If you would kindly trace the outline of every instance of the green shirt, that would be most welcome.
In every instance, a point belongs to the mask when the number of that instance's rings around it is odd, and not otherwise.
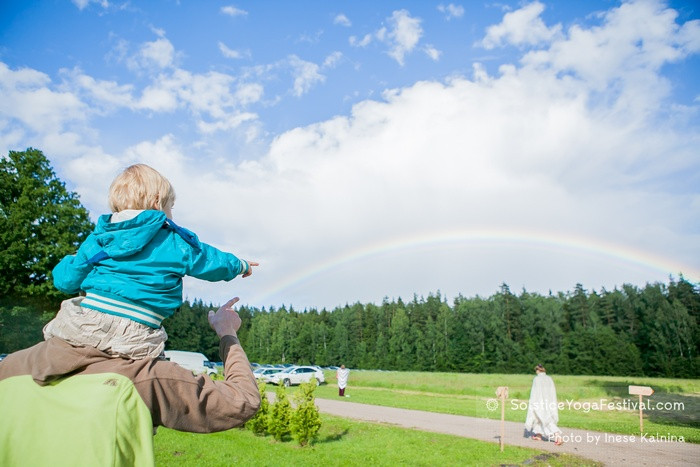
[[[7,467],[18,466],[154,466],[153,441],[153,426],[150,412],[129,378],[115,373],[78,375],[60,379],[43,386],[36,384],[30,375],[15,376],[0,381],[0,409],[1,419],[12,423],[0,422],[0,465]]]

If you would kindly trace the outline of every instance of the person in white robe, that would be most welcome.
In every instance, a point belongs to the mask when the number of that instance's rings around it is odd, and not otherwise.
[[[534,440],[554,440],[555,444],[559,445],[563,443],[561,435],[561,431],[557,425],[559,421],[558,412],[558,405],[555,386],[552,378],[547,375],[544,367],[539,363],[535,368],[536,375],[533,380],[525,425],[526,432],[529,432]]]
[[[341,367],[337,370],[336,377],[338,383],[339,393],[340,398],[344,396],[345,389],[347,385],[349,373],[349,369],[345,368],[342,364]]]

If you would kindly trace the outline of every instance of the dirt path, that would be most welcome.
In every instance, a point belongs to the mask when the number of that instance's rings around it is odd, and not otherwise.
[[[555,452],[566,452],[604,463],[606,465],[671,466],[700,466],[700,445],[689,443],[657,440],[661,436],[667,436],[667,433],[649,433],[646,438],[635,437],[576,429],[562,428],[566,442],[561,446],[555,446],[553,442],[535,441],[524,437],[523,423],[505,422],[505,444],[514,445]],[[394,408],[355,403],[344,400],[321,399],[317,398],[316,404],[321,412],[344,417],[367,421],[387,423],[403,427],[455,435],[491,442],[498,442],[500,434],[500,421],[470,417]]]

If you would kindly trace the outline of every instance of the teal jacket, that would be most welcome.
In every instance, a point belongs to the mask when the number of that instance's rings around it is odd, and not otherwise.
[[[154,328],[160,327],[162,321],[173,314],[182,304],[182,277],[189,276],[209,281],[228,281],[250,269],[247,262],[199,241],[195,234],[175,224],[160,211],[146,210],[134,218],[122,222],[110,223],[111,214],[100,216],[95,229],[80,246],[76,255],[66,256],[53,270],[54,285],[63,293],[74,294],[82,290],[87,294],[81,306],[114,315],[125,317]]]

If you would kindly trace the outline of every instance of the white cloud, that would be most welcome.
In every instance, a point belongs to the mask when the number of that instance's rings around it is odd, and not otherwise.
[[[258,83],[240,83],[235,92],[235,97],[237,102],[244,106],[257,102],[261,99],[264,93],[264,89],[262,85]]]
[[[24,90],[44,86],[50,83],[50,77],[44,73],[28,68],[21,68],[15,71],[11,70],[5,63],[0,62],[0,82],[5,90]]]
[[[405,10],[395,10],[387,20],[391,28],[382,27],[373,33],[367,33],[360,39],[353,35],[349,37],[349,44],[354,47],[367,47],[374,39],[387,44],[390,48],[388,54],[403,66],[405,55],[409,53],[415,48],[423,33],[423,31],[420,25],[421,20],[417,18],[411,17],[409,12]]]
[[[209,134],[220,131],[229,131],[237,128],[243,123],[256,120],[258,117],[255,113],[243,112],[242,113],[232,114],[222,118],[209,122],[202,119],[197,122],[197,125],[200,132],[204,134]]]
[[[545,8],[544,4],[536,1],[518,10],[511,12],[505,14],[501,23],[489,27],[485,36],[481,43],[484,48],[491,49],[508,44],[518,46],[529,45],[527,46],[537,45],[548,42],[559,35],[561,30],[561,25],[558,24],[550,28],[546,26],[540,17]]]
[[[372,34],[368,33],[360,39],[358,40],[356,36],[350,36],[349,39],[349,43],[351,46],[358,47],[365,47],[371,43],[373,38]]]
[[[292,81],[291,96],[300,97],[310,91],[315,85],[325,82],[326,78],[322,71],[334,68],[342,57],[342,53],[335,51],[328,55],[320,65],[316,63],[302,59],[296,55],[290,55],[284,59],[272,63],[245,68],[238,78],[243,81],[252,80],[265,83],[270,82],[278,82],[289,77]],[[271,107],[280,102],[282,96],[278,95],[264,101],[264,106]]]
[[[193,112],[206,114],[217,119],[229,115],[229,109],[235,108],[237,102],[231,88],[234,83],[234,78],[226,74],[215,72],[209,72],[205,74],[193,74],[184,70],[178,70],[166,85],[172,85],[177,91],[178,96]]]
[[[0,154],[4,155],[10,150],[19,149],[27,139],[25,130],[22,126],[8,119],[0,118],[0,128],[3,128],[0,132]]]
[[[109,1],[105,0],[71,0],[73,4],[77,6],[79,10],[82,10],[88,7],[90,3],[94,3],[97,4],[103,8],[107,9],[110,5]]]
[[[221,42],[218,42],[218,46],[223,56],[227,58],[238,59],[242,58],[248,54],[241,52],[237,50],[231,49]]]
[[[422,36],[423,31],[420,25],[421,20],[417,18],[411,17],[409,12],[405,10],[398,10],[393,12],[389,22],[392,27],[388,34],[391,47],[389,55],[396,60],[403,67],[405,55],[413,50]]]
[[[227,6],[222,7],[220,11],[224,14],[234,17],[239,16],[245,16],[249,13],[247,11],[243,10],[231,5]]]
[[[126,163],[131,164],[141,161],[146,164],[159,167],[165,174],[167,170],[165,167],[172,167],[172,172],[166,175],[171,177],[181,173],[181,168],[188,161],[177,141],[175,136],[171,134],[167,134],[155,141],[145,141],[129,147],[125,149],[123,158]]]
[[[644,95],[658,96],[667,94],[669,83],[656,73],[664,64],[674,62],[700,50],[700,21],[692,21],[680,26],[674,23],[678,13],[655,1],[637,1],[623,4],[608,11],[600,17],[602,25],[588,28],[575,25],[570,28],[566,37],[556,40],[548,49],[525,54],[521,61],[529,67],[542,67],[556,73],[563,72],[570,73],[588,82],[598,90],[615,84],[616,80],[624,80],[626,84],[618,100],[621,104],[639,106],[651,100],[638,98]]]
[[[144,62],[153,64],[161,68],[165,68],[173,64],[174,54],[174,48],[170,41],[164,38],[161,38],[155,41],[146,43],[141,47],[140,56]]]
[[[343,54],[342,53],[338,51],[334,51],[334,52],[328,55],[324,60],[323,64],[323,68],[334,68],[342,58]]]
[[[175,63],[175,49],[171,42],[165,37],[161,37],[153,41],[142,43],[137,53],[131,56],[125,56],[124,59],[129,68],[136,71],[145,70],[149,70],[158,71],[167,68],[173,67]],[[120,46],[123,54],[125,45]]]
[[[319,73],[320,67],[316,64],[311,62],[305,61],[294,55],[289,57],[289,63],[292,68],[292,73],[294,78],[293,93],[295,96],[299,97],[309,91],[314,84],[325,82],[325,76]]]
[[[156,82],[144,89],[136,105],[137,108],[158,112],[171,112],[178,108],[179,104],[176,90],[170,88],[162,83]]]
[[[442,53],[442,52],[437,49],[431,45],[426,45],[423,50],[433,61],[438,61]]]
[[[85,74],[78,67],[71,70],[61,70],[67,88],[74,90],[78,94],[85,94],[87,98],[94,104],[103,108],[125,107],[130,108],[134,106],[134,102],[133,93],[134,89],[133,85],[121,85],[114,81],[98,80]]]
[[[25,68],[12,71],[6,64],[0,62],[0,93],[3,97],[0,101],[0,116],[19,123],[25,128],[33,132],[42,133],[53,133],[62,132],[73,123],[84,121],[89,110],[76,95],[70,92],[61,92],[50,88],[51,82],[49,75],[34,70]]]
[[[0,106],[0,119],[3,115],[9,119],[7,130],[2,138],[7,144],[27,136],[27,129],[44,135],[45,148],[52,147],[56,153],[65,153],[68,147],[78,147],[80,134],[96,137],[89,129],[89,120],[96,115],[106,116],[123,109],[161,113],[186,109],[194,120],[195,127],[204,133],[235,128],[244,123],[252,123],[258,116],[246,110],[246,107],[259,101],[265,91],[260,83],[241,81],[230,75],[213,71],[203,74],[193,73],[174,67],[173,58],[176,54],[170,42],[162,37],[142,45],[134,56],[123,55],[124,59],[138,64],[139,69],[155,63],[161,71],[150,78],[140,90],[132,84],[121,84],[115,81],[100,80],[86,74],[78,68],[60,71],[64,83],[54,86],[47,75],[29,69],[13,71],[0,62],[0,79],[4,97]],[[318,78],[300,61],[294,65],[298,68],[296,73],[295,90],[305,92]],[[68,133],[78,123],[82,130]],[[57,147],[60,140],[64,143],[62,148]],[[122,50],[127,51],[128,47],[123,45]],[[162,36],[162,31],[155,32]]]
[[[195,73],[176,67],[175,59],[178,55],[170,41],[164,37],[166,31],[153,29],[159,39],[141,44],[135,54],[129,56],[127,44],[120,40],[117,49],[117,55],[121,61],[125,61],[130,68],[138,71],[147,70],[153,72],[149,83],[144,87],[139,96],[137,91],[133,85],[120,85],[114,82],[99,81],[78,72],[73,73],[73,84],[88,94],[91,100],[103,104],[113,104],[134,110],[145,110],[153,112],[172,112],[182,108],[186,109],[194,116],[197,128],[206,133],[210,133],[218,129],[230,129],[244,122],[254,119],[256,114],[243,111],[244,107],[259,101],[263,94],[263,86],[258,83],[244,82],[231,75],[219,72]],[[217,44],[222,54],[230,58],[238,58],[250,53],[234,51],[221,42]]]
[[[351,22],[346,15],[341,13],[341,14],[336,15],[333,22],[335,24],[347,27],[349,27],[353,24]]]
[[[66,86],[55,86],[48,75],[29,69],[12,70],[0,61],[0,93],[3,97],[0,101],[0,153],[5,154],[10,150],[23,150],[30,146],[41,149],[54,163],[69,164],[77,155],[98,152],[88,141],[94,139],[95,133],[89,126],[89,119],[98,112],[97,106],[90,106],[81,100],[76,90]]]
[[[89,209],[94,221],[101,214],[109,212],[107,201],[107,190],[113,179],[119,171],[124,169],[134,161],[104,153],[100,147],[84,148],[79,152],[74,152],[71,158],[61,165],[63,172],[67,174],[75,186],[75,191],[80,194],[82,204]],[[45,152],[46,156],[53,157],[54,152]]]
[[[414,50],[423,34],[423,30],[420,25],[421,21],[419,18],[412,17],[407,10],[395,10],[387,20],[389,27],[384,26],[380,28],[373,33],[366,33],[361,39],[354,35],[349,37],[349,44],[354,47],[366,47],[376,40],[389,46],[388,55],[395,60],[402,66],[404,66],[405,56]],[[434,60],[438,59],[440,52],[431,46],[422,49]]]
[[[445,17],[448,21],[454,18],[459,18],[463,17],[465,10],[461,5],[456,5],[451,3],[447,5],[441,4],[436,8],[441,12],[445,14]]]

